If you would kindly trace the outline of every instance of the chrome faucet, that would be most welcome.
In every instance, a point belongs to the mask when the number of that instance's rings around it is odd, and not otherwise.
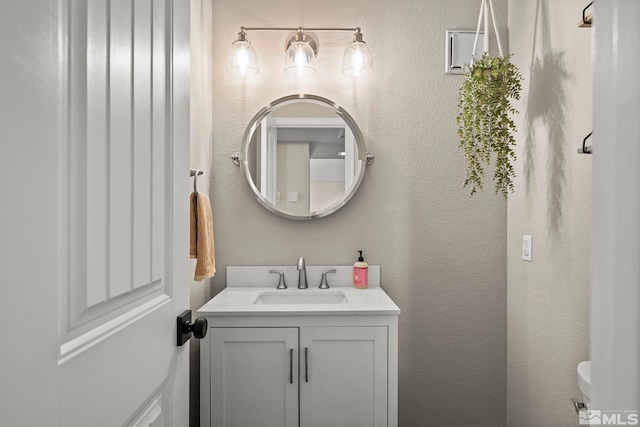
[[[299,273],[298,289],[307,289],[308,287],[305,261],[303,257],[300,257],[297,264],[297,269]]]

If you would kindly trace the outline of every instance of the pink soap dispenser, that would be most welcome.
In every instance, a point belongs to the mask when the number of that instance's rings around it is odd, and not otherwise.
[[[359,249],[359,256],[358,260],[354,265],[353,273],[353,277],[354,287],[359,289],[363,289],[367,288],[368,284],[368,264],[364,260],[362,253],[363,251]]]

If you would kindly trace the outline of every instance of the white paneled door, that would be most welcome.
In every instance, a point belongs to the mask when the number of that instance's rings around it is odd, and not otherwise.
[[[176,347],[176,316],[189,306],[188,283],[189,2],[184,0],[33,0],[0,2],[0,264],[3,343],[0,347],[0,426],[188,426],[188,372],[189,344]]]

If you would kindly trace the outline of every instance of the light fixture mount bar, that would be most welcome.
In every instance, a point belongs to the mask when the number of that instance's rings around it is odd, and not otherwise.
[[[359,32],[361,31],[360,27],[350,28],[331,28],[325,27],[319,28],[289,27],[247,27],[241,26],[241,31],[296,31],[334,31]]]

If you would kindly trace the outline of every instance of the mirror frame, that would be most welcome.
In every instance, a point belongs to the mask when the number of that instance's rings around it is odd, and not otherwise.
[[[341,107],[333,101],[319,96],[307,94],[298,94],[282,97],[272,102],[258,112],[252,119],[246,129],[242,139],[241,149],[237,157],[243,179],[247,185],[252,191],[257,201],[269,211],[281,217],[298,220],[307,220],[321,218],[329,215],[341,208],[354,196],[361,184],[369,158],[373,157],[366,153],[363,135],[352,117]],[[361,161],[360,173],[355,177],[354,182],[349,192],[345,194],[341,201],[324,210],[306,215],[296,215],[285,212],[279,209],[266,199],[255,185],[251,176],[248,164],[249,147],[254,133],[264,118],[280,106],[301,100],[311,101],[329,108],[343,120],[353,133],[358,152],[357,159]]]

